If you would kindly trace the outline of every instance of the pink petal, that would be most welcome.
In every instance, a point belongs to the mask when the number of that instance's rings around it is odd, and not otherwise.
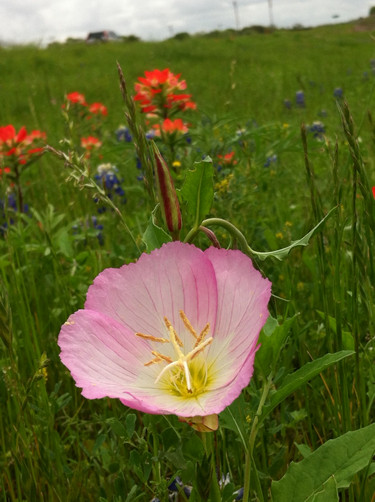
[[[219,385],[229,384],[235,380],[240,384],[247,385],[251,377],[253,369],[249,362],[256,349],[259,333],[269,315],[267,307],[271,293],[271,283],[262,277],[259,271],[254,268],[250,259],[240,251],[234,250],[225,250],[211,247],[205,251],[215,270],[218,292],[218,312],[214,335],[214,341],[210,347],[209,352],[210,359],[214,357],[215,364],[220,370],[217,381]],[[242,375],[237,378],[238,373]]]
[[[217,293],[215,275],[210,261],[199,248],[179,242],[172,242],[148,254],[143,254],[137,262],[117,269],[106,269],[96,278],[93,285],[89,288],[85,308],[101,312],[124,324],[133,332],[141,332],[158,337],[168,337],[163,319],[165,315],[175,328],[184,343],[191,344],[192,336],[187,331],[178,313],[182,309],[195,329],[200,332],[208,321],[214,328],[217,308]]]

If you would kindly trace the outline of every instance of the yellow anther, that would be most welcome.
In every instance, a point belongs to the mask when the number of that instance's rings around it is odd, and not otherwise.
[[[205,348],[206,347],[212,343],[213,339],[213,337],[208,338],[208,339],[201,343],[197,346],[190,352],[184,357],[191,359],[195,358],[198,354],[204,350]]]
[[[197,338],[196,342],[194,346],[194,348],[200,346],[198,345],[202,342],[209,331],[210,325],[211,324],[207,323],[203,330],[202,330],[200,334]]]
[[[185,325],[185,326],[196,339],[198,338],[198,336],[196,332],[192,326],[185,313],[183,312],[185,311],[180,310],[180,316]]]
[[[170,325],[169,330],[170,338],[177,355],[178,355],[179,359],[183,358],[185,356],[184,355],[180,348],[182,346],[182,342],[180,343],[179,344],[180,341],[175,330],[172,325]]]
[[[151,360],[146,363],[144,363],[144,366],[149,366],[153,364],[161,362],[163,360],[159,357],[155,357],[155,358]]]
[[[137,336],[148,340],[149,340],[162,343],[168,343],[171,342],[167,339],[159,337],[155,337],[155,336],[138,332],[134,334]]]
[[[183,347],[183,343],[177,334],[172,325],[166,316],[165,318],[164,316],[164,321],[169,332],[170,333],[171,328],[173,329],[174,337],[180,347]]]
[[[152,354],[158,358],[159,358],[171,364],[172,360],[169,356],[166,356],[156,351],[151,351]]]

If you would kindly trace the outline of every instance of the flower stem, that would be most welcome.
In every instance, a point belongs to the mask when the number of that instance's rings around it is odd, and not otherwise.
[[[272,372],[268,377],[267,381],[263,389],[262,395],[253,421],[251,429],[248,443],[248,447],[246,453],[245,467],[244,480],[244,487],[243,502],[249,502],[251,475],[251,469],[252,461],[254,464],[254,474],[255,480],[254,480],[257,485],[258,489],[259,500],[263,501],[263,495],[261,491],[260,483],[255,465],[255,462],[253,458],[253,452],[255,441],[256,436],[258,431],[258,426],[259,418],[261,415],[262,409],[267,398],[269,392],[271,388],[273,381],[273,377]]]
[[[210,498],[210,502],[221,502],[222,499],[219,485],[216,467],[216,456],[214,446],[213,438],[213,434],[208,432],[199,433],[205,449],[206,456],[210,458],[212,475],[211,477]]]

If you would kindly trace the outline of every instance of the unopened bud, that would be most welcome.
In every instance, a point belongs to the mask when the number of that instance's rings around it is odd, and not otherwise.
[[[182,226],[182,218],[179,203],[171,174],[165,161],[154,142],[152,142],[152,148],[156,162],[156,173],[155,171],[157,189],[162,215],[166,225],[173,238],[177,239]]]

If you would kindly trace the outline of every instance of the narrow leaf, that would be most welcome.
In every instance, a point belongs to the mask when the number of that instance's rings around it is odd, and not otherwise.
[[[260,334],[259,338],[260,348],[257,352],[255,359],[255,366],[257,371],[261,372],[264,376],[268,376],[271,371],[276,364],[281,350],[284,345],[292,325],[297,317],[298,314],[293,317],[285,320],[281,325],[278,321],[271,316],[269,316]]]
[[[256,256],[262,260],[271,257],[281,260],[287,256],[292,249],[298,246],[307,246],[310,240],[321,228],[325,223],[329,217],[333,214],[337,207],[333,207],[327,214],[316,226],[303,237],[301,239],[294,241],[288,246],[274,251],[264,252],[260,252],[251,250],[251,254]]]
[[[288,397],[292,393],[301,387],[311,379],[330,366],[349,356],[353,355],[355,351],[346,351],[344,350],[333,354],[327,354],[320,358],[308,363],[296,371],[286,376],[282,383],[276,392],[271,396],[270,403],[264,407],[260,419],[261,422],[274,408]]]

